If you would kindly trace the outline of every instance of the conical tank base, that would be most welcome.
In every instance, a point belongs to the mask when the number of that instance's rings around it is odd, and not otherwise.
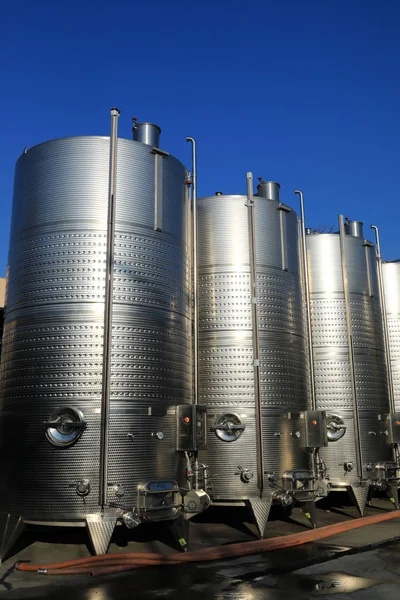
[[[7,556],[11,548],[20,535],[24,527],[24,523],[22,517],[17,516],[2,512],[0,514],[0,563],[2,563]]]
[[[308,520],[310,524],[311,528],[315,529],[316,527],[316,509],[315,502],[311,500],[310,501],[298,503],[303,513]]]
[[[387,490],[386,489],[386,493],[388,497],[396,509],[399,509],[399,502],[398,487],[396,486],[389,486]]]
[[[347,490],[359,512],[361,516],[363,516],[366,504],[368,499],[369,489],[369,485],[352,485],[347,487]]]
[[[109,546],[114,529],[116,524],[117,518],[111,515],[110,516],[106,515],[105,516],[94,514],[96,515],[88,515],[86,518],[87,528],[89,535],[95,554],[98,555],[106,554]]]
[[[262,498],[256,498],[248,500],[248,505],[253,515],[254,521],[257,527],[259,534],[260,538],[263,539],[264,534],[268,520],[271,507],[272,503],[272,495],[268,495]]]

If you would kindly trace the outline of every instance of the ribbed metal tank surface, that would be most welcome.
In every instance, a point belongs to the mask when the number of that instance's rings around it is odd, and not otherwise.
[[[109,137],[76,137],[54,140],[33,147],[20,157],[16,167],[9,263],[8,295],[1,366],[1,416],[0,510],[19,515],[28,520],[76,520],[99,510],[99,468],[105,281],[110,142]],[[153,479],[182,479],[182,463],[175,451],[176,441],[175,416],[169,407],[191,401],[191,314],[189,281],[188,216],[185,195],[185,167],[171,155],[156,155],[150,145],[119,138],[117,160],[116,210],[108,478],[107,505],[137,507],[137,485]],[[53,411],[64,406],[80,409],[87,425],[78,441],[70,447],[56,447],[47,440],[43,423],[48,421]],[[79,497],[76,485],[89,479],[90,494]]]
[[[327,411],[327,422],[345,428],[345,433],[341,438],[329,442],[327,447],[319,451],[326,464],[332,485],[347,486],[359,481],[356,465],[356,444],[354,430],[352,389],[345,301],[341,261],[340,238],[338,234],[310,234],[306,239],[310,286],[316,398],[317,409]],[[359,412],[361,452],[365,478],[368,478],[368,463],[393,460],[390,447],[381,431],[386,429],[385,423],[378,416],[389,413],[389,405],[383,336],[375,251],[374,246],[360,237],[345,235],[345,243],[354,354],[354,365],[357,403]]]
[[[396,412],[400,412],[400,264],[397,260],[393,262],[382,262],[382,268],[384,292],[388,332],[391,368],[393,381],[394,403]]]
[[[201,453],[201,459],[209,465],[212,482],[211,496],[215,500],[234,500],[258,496],[253,351],[252,306],[247,198],[239,195],[218,195],[199,199],[198,205],[199,241],[198,246],[199,280],[199,402],[208,406],[208,421],[211,428],[227,415],[234,415],[246,428],[236,441],[224,441],[214,431],[209,434],[207,451]],[[308,454],[301,448],[301,441],[292,433],[298,426],[293,425],[300,412],[308,408],[308,388],[307,363],[299,268],[297,214],[275,200],[254,196],[255,242],[260,368],[264,461],[265,471],[280,475],[286,469],[309,468]],[[248,482],[242,479],[239,466],[252,472],[254,476]]]
[[[3,332],[4,316],[4,308],[2,307],[0,307],[0,359],[1,361],[1,357],[2,339]]]

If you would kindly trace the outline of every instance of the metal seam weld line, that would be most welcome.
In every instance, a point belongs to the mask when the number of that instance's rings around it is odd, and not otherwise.
[[[107,501],[109,428],[110,398],[111,357],[112,337],[113,287],[114,265],[114,246],[116,203],[116,179],[118,132],[118,119],[121,112],[113,107],[110,112],[111,117],[110,140],[109,185],[108,212],[107,235],[106,264],[105,289],[104,330],[102,388],[101,421],[100,454],[99,503],[103,511]]]

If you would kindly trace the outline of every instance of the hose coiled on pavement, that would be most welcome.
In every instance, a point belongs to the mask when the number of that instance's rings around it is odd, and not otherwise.
[[[92,577],[126,571],[144,567],[172,565],[195,562],[202,562],[236,558],[300,545],[329,537],[361,527],[380,523],[389,520],[400,517],[400,512],[396,510],[391,512],[339,523],[315,529],[293,534],[266,539],[247,542],[243,542],[222,546],[203,549],[182,554],[176,553],[169,555],[158,553],[131,553],[109,554],[78,559],[56,563],[42,564],[33,564],[25,562],[16,563],[16,569],[20,571],[28,571],[46,575],[58,575],[87,574]]]

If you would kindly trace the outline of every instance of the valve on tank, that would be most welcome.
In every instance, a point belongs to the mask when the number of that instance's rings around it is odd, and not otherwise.
[[[76,491],[79,496],[83,497],[87,496],[90,492],[91,488],[89,479],[84,479],[80,481],[79,481],[76,486]]]
[[[287,492],[276,492],[273,496],[274,501],[280,504],[284,507],[287,507],[292,505],[294,501],[293,497]]]
[[[238,465],[237,469],[238,469],[235,473],[236,475],[240,475],[240,480],[241,478],[242,482],[247,483],[254,477],[254,473],[251,469],[243,468],[242,466]]]
[[[343,463],[344,470],[347,472],[351,472],[354,468],[354,463],[350,461]]]

